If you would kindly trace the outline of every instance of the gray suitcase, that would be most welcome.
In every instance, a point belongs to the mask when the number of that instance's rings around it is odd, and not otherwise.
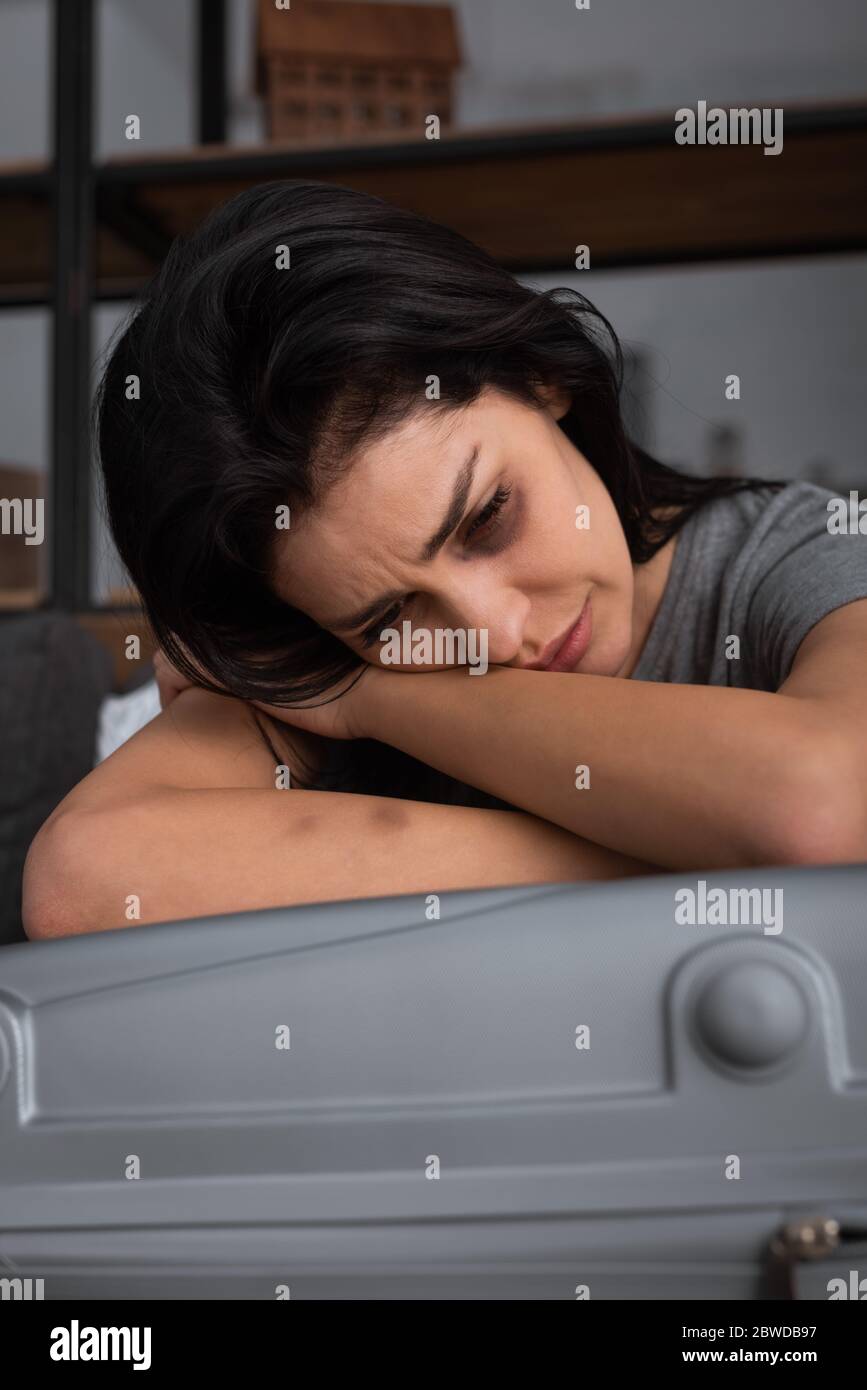
[[[662,1299],[867,1298],[867,866],[756,871],[340,902],[141,927],[0,949],[0,1263],[4,1298]],[[694,892],[695,921],[684,921],[685,888]]]

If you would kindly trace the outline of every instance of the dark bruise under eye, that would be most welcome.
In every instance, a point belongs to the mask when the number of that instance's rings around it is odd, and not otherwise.
[[[492,525],[510,498],[512,490],[511,485],[500,485],[484,508],[477,515],[466,534],[467,543],[474,535],[482,533],[487,534],[496,527]],[[393,605],[359,634],[361,643],[366,648],[372,646],[378,639],[383,629],[391,625],[401,612],[405,604],[399,603]]]

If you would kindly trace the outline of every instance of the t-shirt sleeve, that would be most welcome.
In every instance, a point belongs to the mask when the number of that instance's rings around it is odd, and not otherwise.
[[[779,494],[775,506],[769,509],[765,528],[756,536],[754,586],[748,606],[747,633],[750,654],[765,689],[776,690],[787,678],[802,640],[821,619],[845,604],[867,597],[867,508],[861,519],[866,533],[858,531],[858,516],[852,524],[848,495],[844,495],[843,531],[828,505],[836,494],[805,482]]]

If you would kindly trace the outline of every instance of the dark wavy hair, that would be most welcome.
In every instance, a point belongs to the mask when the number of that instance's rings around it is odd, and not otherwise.
[[[559,425],[591,463],[613,498],[634,564],[645,562],[706,501],[745,488],[776,485],[765,480],[687,477],[662,463],[628,440],[621,414],[623,352],[609,321],[575,289],[532,290],[519,282],[482,249],[449,228],[373,196],[321,181],[283,180],[250,188],[211,212],[191,237],[178,239],[114,341],[94,400],[94,430],[103,477],[103,503],[118,552],[136,588],[156,639],[174,665],[202,686],[281,706],[312,702],[364,664],[341,641],[277,597],[270,584],[277,507],[288,505],[292,515],[317,503],[360,447],[381,438],[419,408],[446,412],[471,404],[487,386],[537,408],[539,382],[565,389],[573,403]],[[301,768],[295,785],[503,808],[506,804],[375,740],[320,741],[326,754],[315,776]],[[425,400],[425,382],[434,373],[442,383],[440,400]],[[289,249],[289,269],[278,268],[279,248]],[[202,680],[189,657],[212,675],[217,685]],[[664,521],[652,517],[659,508],[679,509]]]

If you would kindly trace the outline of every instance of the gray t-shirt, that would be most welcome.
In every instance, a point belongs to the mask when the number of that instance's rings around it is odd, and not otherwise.
[[[673,683],[732,686],[775,692],[788,676],[800,643],[815,624],[835,609],[867,595],[867,534],[830,534],[828,500],[836,494],[810,483],[792,482],[776,492],[765,487],[709,501],[690,518],[679,533],[665,590],[632,678]],[[740,638],[740,659],[725,656],[731,635]]]

